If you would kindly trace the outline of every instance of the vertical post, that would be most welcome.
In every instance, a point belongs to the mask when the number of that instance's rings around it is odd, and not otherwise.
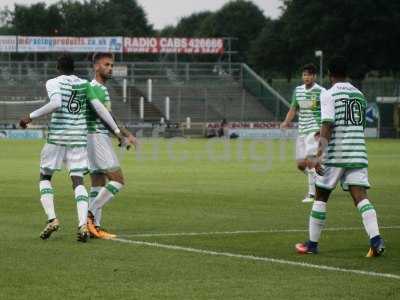
[[[167,96],[165,100],[165,116],[167,121],[171,120],[170,119],[170,98]]]
[[[323,53],[321,50],[320,63],[320,82],[322,86],[323,83]]]
[[[18,78],[20,82],[22,79],[22,67],[21,62],[18,62]]]
[[[127,80],[125,77],[123,80],[123,102],[126,103],[127,99]]]
[[[186,63],[186,73],[185,71],[186,75],[186,81],[189,81],[190,80],[189,73],[189,63]]]
[[[141,97],[140,98],[139,111],[140,115],[140,119],[143,120],[144,118],[144,98],[143,96]]]
[[[378,133],[377,134],[377,138],[380,138],[381,134],[381,116],[379,111],[378,115],[378,119],[377,122],[378,124],[377,123],[378,130],[377,128]]]
[[[191,129],[191,119],[192,118],[188,117],[186,119],[186,129]]]
[[[130,91],[129,90],[129,95],[127,95],[127,99],[129,99],[129,106],[128,104],[129,110],[129,114],[128,119],[129,117],[129,121],[130,123],[133,119],[132,115],[133,116],[134,115],[133,111],[134,111],[132,103],[132,99],[134,99],[134,92]]]
[[[232,68],[231,66],[232,58],[232,47],[231,42],[232,40],[229,36],[228,41],[228,52],[229,50],[228,54],[229,68],[229,73],[231,76],[232,72]]]
[[[246,94],[244,89],[242,89],[242,100],[241,115],[241,122],[244,122],[245,111],[246,101]]]
[[[320,77],[319,81],[322,86],[323,82],[323,51],[321,50],[316,50],[315,53],[315,57],[319,57],[320,59]]]
[[[208,122],[208,97],[207,88],[205,88],[204,93],[204,110],[205,108],[204,117],[204,121],[205,123]]]
[[[151,104],[152,100],[152,79],[148,79],[148,92],[147,94],[148,102],[150,102]]]
[[[243,63],[241,63],[240,66],[240,83],[242,88],[244,88],[243,73]]]
[[[398,99],[396,99],[396,100],[393,104],[393,114],[394,124],[396,132],[395,138],[399,138],[400,126],[400,104]]]
[[[182,91],[181,89],[183,88],[179,88],[178,94],[178,98],[177,113],[177,121],[180,122],[181,122],[181,113],[182,97]]]
[[[48,77],[47,73],[48,69],[48,62],[45,62],[44,65],[44,80],[47,80]]]
[[[280,109],[280,102],[276,97],[276,104],[275,113],[275,117],[274,121],[277,122],[280,120],[280,115],[279,117]]]

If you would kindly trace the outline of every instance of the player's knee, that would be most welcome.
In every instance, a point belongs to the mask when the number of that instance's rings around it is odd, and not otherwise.
[[[91,186],[105,186],[106,184],[106,178],[105,174],[97,174],[95,173],[90,175],[91,181]]]
[[[119,171],[113,172],[108,173],[107,176],[110,181],[114,181],[117,182],[123,186],[125,184],[124,181],[124,177],[120,169]]]
[[[74,189],[80,185],[83,185],[84,181],[83,182],[83,177],[77,176],[71,176],[72,184],[73,189],[76,190]]]
[[[43,180],[51,181],[52,177],[52,175],[50,175],[42,174],[41,172],[40,177],[40,181],[45,181]]]
[[[316,197],[317,201],[328,202],[331,192],[332,191],[320,188],[317,185],[316,190]]]
[[[124,179],[122,175],[121,177],[117,178],[118,179],[114,181],[116,181],[122,185],[123,187],[125,183],[124,184]]]

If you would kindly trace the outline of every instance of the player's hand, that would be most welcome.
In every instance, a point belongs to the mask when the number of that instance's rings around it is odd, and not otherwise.
[[[136,149],[138,147],[139,143],[138,139],[133,135],[131,134],[126,137],[126,138],[128,145],[129,148],[132,144],[135,148]]]
[[[19,122],[20,127],[24,129],[26,129],[28,124],[32,122],[32,119],[28,116],[24,116]]]
[[[118,136],[119,143],[118,144],[119,147],[128,149],[129,151],[129,144],[126,137],[122,136]]]
[[[317,174],[321,176],[323,176],[325,171],[324,168],[320,162],[319,162],[314,166],[316,167],[314,167]]]
[[[114,134],[118,140],[119,141],[119,145],[117,145],[121,147],[121,145],[125,143],[125,138],[123,134],[121,132],[117,133],[114,132]]]
[[[323,176],[324,174],[324,167],[323,167],[321,158],[317,156],[314,160],[314,162],[313,162],[315,170],[318,175]]]
[[[314,157],[309,157],[307,158],[308,162],[308,166],[311,170],[312,169],[314,168],[317,174],[321,176],[325,175],[324,174],[324,168],[322,164],[321,158],[318,156]]]
[[[280,129],[287,129],[289,127],[289,123],[287,122],[282,122],[280,125]]]
[[[136,149],[138,145],[138,141],[136,137],[131,134],[130,134],[127,136],[118,137],[119,139],[119,144],[118,146],[122,148],[126,148],[128,151],[131,147],[132,146],[136,147],[134,148]]]

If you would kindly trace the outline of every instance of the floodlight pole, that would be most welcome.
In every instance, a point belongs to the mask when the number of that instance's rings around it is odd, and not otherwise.
[[[228,55],[228,62],[229,74],[232,74],[232,55],[238,53],[238,51],[233,51],[232,48],[232,41],[234,40],[238,40],[238,38],[234,37],[225,37],[224,39],[223,37],[224,43],[224,49],[226,49],[225,45],[226,45],[225,41],[226,43],[227,41],[227,50],[223,53]]]
[[[315,56],[320,58],[320,84],[324,83],[323,82],[323,51],[321,50],[316,50],[315,52]]]
[[[228,54],[229,68],[229,74],[232,74],[232,66],[231,68],[232,60],[232,45],[231,41],[232,41],[230,37],[228,40],[228,52],[229,50]]]

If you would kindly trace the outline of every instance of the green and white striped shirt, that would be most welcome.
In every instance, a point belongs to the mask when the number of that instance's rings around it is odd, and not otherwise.
[[[109,134],[108,128],[104,125],[103,121],[99,118],[96,112],[89,106],[87,117],[88,132],[91,134],[96,133],[105,134]],[[107,87],[98,82],[94,78],[90,84],[95,95],[100,102],[111,112],[111,100],[108,91]]]
[[[297,86],[293,94],[291,106],[299,110],[299,135],[306,135],[310,133],[317,132],[320,130],[321,121],[320,104],[320,96],[321,92],[326,90],[323,87],[315,83],[310,89],[306,89],[305,85]]]
[[[349,168],[363,168],[368,166],[368,161],[364,135],[365,121],[365,113],[367,102],[362,92],[347,82],[337,83],[330,89],[322,94],[321,99],[321,114],[322,122],[329,122],[333,124],[333,129],[331,139],[328,144],[327,151],[324,156],[324,165],[331,166]]]
[[[47,140],[48,143],[58,145],[72,147],[85,147],[87,143],[87,125],[86,120],[88,87],[89,87],[88,81],[79,78],[73,75],[61,75],[61,76],[51,79],[46,82],[46,88],[50,102],[55,95],[61,95],[62,103],[61,107],[56,111],[52,113]]]

